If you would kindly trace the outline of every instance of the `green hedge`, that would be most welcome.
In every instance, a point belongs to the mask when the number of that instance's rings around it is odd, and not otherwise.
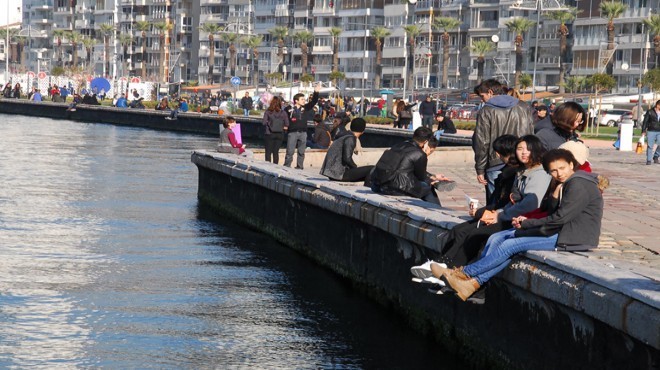
[[[393,119],[389,118],[385,118],[373,116],[364,116],[365,121],[369,124],[386,125],[392,125],[393,123]]]

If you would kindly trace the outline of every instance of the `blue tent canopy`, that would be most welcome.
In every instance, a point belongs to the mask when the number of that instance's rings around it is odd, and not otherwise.
[[[111,87],[110,83],[107,79],[100,77],[99,77],[92,80],[90,85],[90,89],[96,93],[100,93],[103,89],[106,93],[107,92],[109,91]]]

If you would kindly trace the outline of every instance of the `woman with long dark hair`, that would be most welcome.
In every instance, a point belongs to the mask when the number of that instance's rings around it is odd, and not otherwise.
[[[287,113],[282,108],[282,99],[278,96],[274,96],[270,101],[269,106],[264,114],[262,122],[265,130],[264,134],[265,148],[265,161],[277,164],[279,163],[279,150],[282,144],[284,137],[284,128],[289,125],[289,118]]]

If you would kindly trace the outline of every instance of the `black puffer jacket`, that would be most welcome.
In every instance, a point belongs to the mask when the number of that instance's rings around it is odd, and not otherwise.
[[[492,142],[497,138],[503,135],[508,134],[514,135],[518,137],[534,133],[533,118],[528,104],[510,96],[506,95],[499,95],[490,99],[478,113],[476,126],[472,139],[472,144],[475,155],[475,169],[478,174],[485,175],[486,169],[502,163],[495,153],[492,149]]]
[[[660,123],[658,115],[654,108],[648,110],[644,117],[643,125],[642,126],[642,130],[643,132],[650,131],[660,131]]]
[[[564,183],[559,205],[556,211],[544,218],[538,219],[528,219],[522,222],[522,229],[516,230],[516,236],[549,236],[559,233],[557,245],[575,245],[598,246],[603,212],[603,198],[598,186],[597,174],[589,173],[579,170]]]
[[[422,188],[420,182],[428,180],[426,169],[428,160],[426,155],[418,145],[413,141],[405,141],[394,146],[385,152],[379,160],[372,174],[372,184],[379,188],[381,193],[394,195],[401,194],[406,194],[418,198],[422,196]]]

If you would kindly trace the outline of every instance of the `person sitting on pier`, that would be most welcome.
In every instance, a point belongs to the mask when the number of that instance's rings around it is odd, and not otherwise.
[[[155,110],[164,111],[170,111],[169,104],[167,97],[163,97],[155,108]]]
[[[236,125],[236,119],[232,116],[228,116],[223,120],[222,124],[224,128],[220,133],[219,143],[217,148],[218,152],[237,154],[246,157],[252,157],[253,153],[250,151],[245,149],[247,146],[237,141],[236,136],[233,129]]]
[[[16,83],[14,89],[12,93],[12,97],[15,99],[20,99],[21,97],[21,87],[20,83]]]
[[[432,130],[426,127],[419,127],[414,131],[412,140],[400,143],[385,151],[377,163],[374,170],[371,174],[369,184],[374,192],[387,195],[407,195],[437,204],[440,204],[435,190],[452,190],[456,183],[441,174],[431,175],[427,173],[428,156],[433,153],[438,141],[433,136]]]
[[[128,108],[128,102],[126,98],[124,93],[121,93],[120,97],[117,100],[115,106],[118,108]]]
[[[325,123],[324,123],[320,114],[316,114],[314,117],[315,130],[311,140],[307,139],[307,147],[314,149],[328,149],[332,143],[330,131]]]
[[[539,219],[530,219],[523,216],[516,217],[512,221],[514,228],[494,234],[489,238],[486,246],[479,260],[466,266],[454,269],[447,269],[436,263],[431,263],[430,268],[433,276],[437,278],[443,276],[463,302],[494,276],[509,265],[512,256],[526,251],[535,250],[549,251],[556,250],[567,250],[574,251],[595,248],[599,242],[603,212],[603,199],[597,175],[578,170],[579,165],[570,151],[562,149],[553,149],[543,156],[543,167],[559,184],[551,196],[557,207],[549,216]]]
[[[366,121],[361,118],[355,118],[351,123],[351,130],[340,136],[331,144],[325,157],[320,173],[334,181],[356,182],[365,180],[373,168],[373,166],[366,166],[358,167],[355,163],[352,157],[356,147],[358,138],[363,134],[366,128]]]
[[[41,102],[43,99],[41,93],[39,89],[35,89],[35,90],[31,97],[31,100],[37,102]]]
[[[3,90],[3,94],[4,98],[11,98],[12,89],[11,86],[11,82],[8,82],[5,86]]]

